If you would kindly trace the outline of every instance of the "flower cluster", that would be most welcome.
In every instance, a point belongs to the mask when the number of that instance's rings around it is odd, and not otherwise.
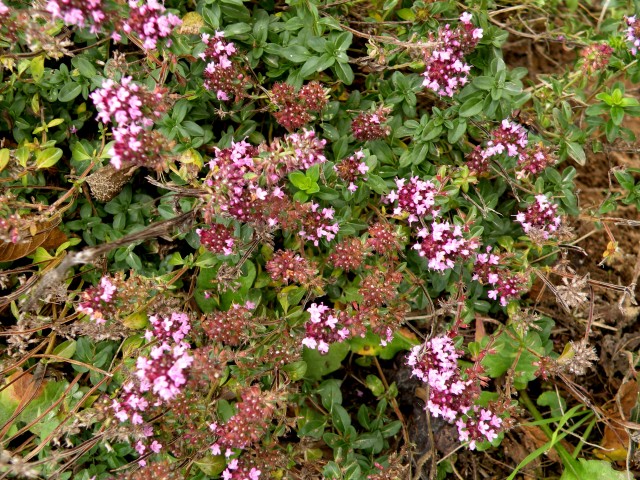
[[[107,320],[104,315],[109,314],[114,308],[112,302],[116,287],[114,283],[107,277],[102,277],[98,286],[91,287],[82,292],[80,301],[77,307],[78,311],[87,315],[98,324],[104,324]]]
[[[492,253],[492,247],[488,246],[485,253],[481,253],[477,255],[472,279],[490,286],[488,293],[488,297],[493,300],[498,300],[502,306],[506,306],[510,300],[520,298],[520,296],[528,290],[528,279],[526,275],[522,273],[517,273],[508,268],[501,268],[503,260],[499,255]]]
[[[467,155],[467,165],[471,171],[481,175],[489,170],[489,160],[494,157],[505,154],[509,157],[518,157],[518,162],[520,169],[517,176],[521,177],[534,171],[537,173],[539,168],[543,169],[547,165],[554,161],[548,151],[542,149],[526,150],[528,143],[528,135],[526,129],[519,124],[504,118],[499,127],[491,131],[491,137],[485,147],[477,146]]]
[[[164,154],[169,150],[166,137],[156,130],[147,130],[137,124],[132,124],[125,127],[117,127],[112,130],[114,142],[111,152],[112,156],[110,162],[118,171],[124,164],[131,165],[145,166],[162,172],[165,162]]]
[[[210,161],[209,165],[211,172],[211,176],[208,180],[208,185],[213,188],[213,201],[220,206],[221,211],[230,215],[242,221],[251,221],[251,187],[255,185],[244,176],[254,171],[254,162],[253,157],[257,155],[257,149],[244,140],[239,142],[232,142],[231,147],[224,149],[216,148],[215,158]]]
[[[424,74],[423,86],[428,88],[443,96],[452,96],[463,86],[468,82],[468,74],[472,67],[464,61],[464,56],[475,48],[483,34],[483,30],[472,25],[470,13],[464,13],[460,18],[460,23],[453,31],[448,24],[438,30],[437,39],[432,33],[430,41],[435,43],[435,47],[425,50],[425,56],[426,70]]]
[[[424,344],[413,347],[407,359],[407,365],[412,367],[412,375],[418,378],[429,385],[429,398],[425,407],[435,417],[441,417],[451,423],[455,423],[458,428],[459,440],[464,441],[470,441],[469,448],[474,450],[478,441],[491,441],[496,438],[502,425],[502,419],[489,410],[476,407],[474,403],[480,392],[478,382],[473,380],[470,374],[464,379],[458,365],[458,360],[461,356],[462,352],[456,348],[451,338],[447,336],[436,336]]]
[[[307,169],[317,164],[327,162],[323,152],[326,140],[318,138],[311,129],[303,132],[288,134],[283,138],[276,138],[269,144],[263,143],[256,148],[245,141],[233,142],[230,148],[222,149],[216,148],[215,158],[209,163],[210,173],[207,184],[212,189],[213,203],[223,213],[229,215],[243,222],[255,222],[266,223],[272,228],[288,215],[290,220],[296,219],[300,214],[313,224],[314,220],[301,212],[290,215],[291,206],[285,192],[276,184],[290,172],[299,169]],[[261,186],[256,182],[260,179],[265,179],[267,186]],[[314,213],[317,206],[312,208]],[[327,210],[323,215],[329,214]]]
[[[112,405],[116,418],[123,422],[128,420],[135,425],[139,425],[144,423],[142,415],[150,406],[159,406],[177,398],[182,391],[187,381],[186,376],[186,371],[193,362],[193,358],[189,354],[190,345],[184,341],[191,328],[188,316],[182,313],[173,313],[169,316],[154,315],[149,318],[153,329],[147,331],[145,336],[148,341],[156,339],[158,343],[151,348],[149,357],[140,356],[137,360],[134,374],[136,381],[126,382],[123,386],[123,391],[120,399],[113,400]],[[144,451],[144,444],[140,447]]]
[[[301,343],[308,348],[317,350],[324,355],[329,351],[330,344],[337,342],[341,342],[351,337],[351,331],[342,322],[345,318],[346,314],[342,311],[338,312],[323,304],[318,304],[314,303],[306,310],[310,315],[310,319],[306,324],[306,334]]]
[[[334,166],[334,168],[339,178],[349,183],[348,190],[352,192],[356,191],[358,187],[354,182],[359,178],[364,176],[369,170],[369,168],[363,160],[365,155],[361,148],[348,158],[341,161],[341,162]]]
[[[274,114],[276,121],[290,131],[301,127],[313,119],[312,113],[319,113],[327,105],[327,99],[323,86],[318,82],[312,81],[296,92],[293,86],[284,82],[274,84],[271,91],[271,97],[273,104],[279,109]]]
[[[113,133],[115,142],[112,152],[111,164],[117,169],[121,169],[124,162],[137,165],[148,165],[156,164],[161,161],[161,152],[166,150],[166,140],[160,133],[148,130],[153,124],[155,120],[159,119],[166,110],[168,106],[164,100],[165,90],[158,87],[153,93],[144,87],[133,82],[131,77],[123,77],[119,84],[110,79],[104,81],[102,87],[91,93],[91,97],[98,111],[97,119],[106,124],[112,122],[118,123],[118,127],[114,128]]]
[[[160,118],[168,106],[164,100],[166,89],[158,88],[152,92],[145,87],[133,82],[131,77],[123,77],[118,84],[111,79],[104,80],[101,87],[92,92],[90,96],[98,112],[97,119],[105,124],[114,122],[121,126],[127,126],[133,124],[139,124],[145,127],[152,126],[154,121]]]
[[[242,400],[236,403],[237,413],[230,418],[224,425],[212,424],[208,427],[218,438],[210,447],[212,454],[217,455],[224,454],[227,458],[234,454],[233,449],[244,449],[258,441],[267,429],[275,410],[273,405],[260,390],[259,386],[253,386],[243,390],[241,394]],[[239,479],[248,480],[255,480],[260,478],[261,472],[257,467],[245,468],[239,464],[239,460],[235,458],[228,462],[225,470],[222,474],[222,478],[226,480]]]
[[[236,240],[234,236],[233,228],[227,227],[221,224],[215,223],[208,226],[208,228],[196,229],[196,232],[200,239],[200,243],[208,250],[216,254],[220,254],[229,255],[233,254]]]
[[[346,271],[353,271],[360,267],[364,261],[365,255],[365,249],[363,244],[359,238],[350,237],[338,242],[334,247],[332,252],[328,258],[329,263],[335,267],[344,269]]]
[[[635,15],[630,17],[626,17],[627,27],[627,41],[631,43],[630,49],[632,54],[636,55],[640,46],[640,20]]]
[[[156,0],[129,0],[128,4],[130,8],[128,15],[121,28],[126,34],[135,33],[143,42],[143,48],[147,50],[152,50],[156,48],[158,41],[167,37],[171,34],[173,28],[179,26],[182,22],[179,17],[171,13],[164,15],[166,8]],[[114,33],[115,40],[119,40],[119,34]]]
[[[233,304],[228,311],[218,311],[214,313],[208,314],[202,323],[202,327],[207,336],[212,339],[225,345],[234,346],[238,346],[245,337],[246,339],[245,331],[253,315],[252,311],[256,306],[251,302],[247,302],[243,305]]]
[[[0,15],[7,15],[9,12],[9,8],[0,0]]]
[[[555,235],[558,231],[562,221],[561,217],[557,213],[558,206],[550,201],[546,195],[535,195],[535,202],[529,205],[526,211],[520,212],[516,215],[516,221],[520,223],[527,234],[533,238],[537,239],[546,240]]]
[[[391,130],[385,123],[387,120],[387,115],[390,111],[390,109],[382,106],[372,112],[362,112],[352,121],[352,129],[355,140],[362,141],[381,139],[389,135]]]
[[[397,251],[401,245],[398,237],[393,226],[389,223],[377,222],[369,227],[368,230],[367,246],[379,254],[384,255]]]
[[[316,202],[311,202],[310,207],[300,219],[301,225],[297,236],[306,241],[311,241],[315,246],[319,246],[319,241],[324,238],[325,240],[330,241],[334,239],[339,230],[339,224],[331,221],[334,217],[335,212],[333,208],[321,208]]]
[[[242,94],[245,75],[238,65],[232,58],[237,52],[235,45],[231,42],[224,40],[224,32],[217,31],[212,39],[209,34],[202,34],[202,41],[207,46],[206,50],[199,56],[207,63],[204,74],[204,87],[209,90],[215,93],[217,100],[224,101],[230,100],[232,96],[238,97]]]
[[[495,129],[491,132],[491,138],[488,142],[483,154],[487,157],[491,157],[500,155],[506,152],[506,156],[515,157],[523,153],[528,143],[528,137],[526,129],[520,124],[504,119],[499,127]]]
[[[394,190],[383,199],[388,203],[392,203],[397,201],[397,207],[393,210],[394,215],[408,215],[408,221],[410,224],[418,221],[422,217],[430,215],[434,218],[439,215],[439,210],[435,204],[436,197],[440,192],[439,188],[431,181],[425,181],[414,175],[408,182],[404,178],[396,179],[397,190]]]
[[[102,25],[108,20],[110,13],[104,10],[103,0],[47,0],[45,8],[54,18],[60,19],[67,25],[76,25],[80,27],[91,25],[91,33],[97,33]],[[0,6],[0,14],[2,11],[2,6]]]
[[[392,304],[398,295],[397,289],[402,280],[403,276],[400,271],[390,269],[385,272],[372,272],[364,277],[358,292],[363,298],[360,307],[369,308],[376,308]]]
[[[420,256],[425,257],[428,261],[428,267],[433,270],[442,271],[453,268],[456,261],[465,260],[471,257],[479,245],[476,239],[466,239],[463,233],[468,231],[468,227],[464,226],[454,225],[446,221],[442,222],[434,222],[430,224],[430,228],[424,228],[419,230],[417,236],[422,240],[415,244],[413,248],[417,250]]]
[[[4,218],[0,218],[0,241],[7,242],[15,244],[19,242],[21,238],[20,231],[20,226],[22,222],[20,217],[17,213],[13,213]],[[0,197],[0,201],[5,198]]]
[[[582,65],[582,70],[588,75],[604,70],[609,63],[610,58],[614,50],[611,46],[605,43],[595,43],[588,46],[579,53],[583,60]]]
[[[299,133],[294,133],[286,134],[282,139],[278,138],[274,139],[269,146],[261,145],[260,150],[268,153],[263,160],[262,167],[268,183],[274,183],[282,179],[289,173],[295,170],[305,170],[317,164],[321,164],[326,162],[324,151],[327,141],[318,137],[314,131],[309,129],[306,129]]]
[[[149,321],[153,329],[145,331],[145,337],[148,342],[154,338],[161,342],[172,342],[179,344],[184,340],[191,329],[191,323],[187,314],[172,312],[170,316],[163,317],[156,315],[149,316]]]
[[[292,282],[304,285],[312,281],[318,273],[318,268],[316,263],[309,260],[290,250],[281,250],[276,252],[273,256],[266,264],[266,270],[273,281],[285,284]]]
[[[542,172],[546,167],[556,164],[556,159],[548,147],[545,147],[541,142],[536,145],[528,148],[518,156],[516,176],[519,180],[520,179],[530,174],[532,175],[536,175]]]

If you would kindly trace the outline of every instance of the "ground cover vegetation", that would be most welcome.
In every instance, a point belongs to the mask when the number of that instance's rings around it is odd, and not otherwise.
[[[0,9],[0,478],[95,479],[389,479],[501,478],[626,479],[638,471],[638,346],[636,283],[640,273],[638,222],[640,162],[637,155],[640,24],[633,2],[587,0],[502,2],[311,0],[266,1],[218,0],[1,0]]]

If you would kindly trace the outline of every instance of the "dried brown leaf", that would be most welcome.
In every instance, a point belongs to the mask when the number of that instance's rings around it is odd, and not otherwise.
[[[28,233],[23,234],[23,241],[18,243],[4,242],[0,242],[0,262],[4,262],[13,261],[24,257],[34,252],[37,248],[41,246],[46,249],[56,248],[66,240],[66,236],[57,226],[60,220],[56,218],[45,222],[32,223],[25,229]]]

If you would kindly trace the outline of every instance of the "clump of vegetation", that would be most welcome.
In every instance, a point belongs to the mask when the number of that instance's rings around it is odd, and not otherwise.
[[[604,357],[606,328],[634,346],[638,267],[625,277],[598,279],[597,262],[610,266],[623,253],[614,233],[615,225],[635,226],[640,197],[633,160],[602,174],[602,153],[637,151],[633,117],[640,116],[640,104],[628,90],[639,80],[640,21],[618,3],[528,1],[512,6],[393,0],[383,2],[323,1],[158,0],[1,0],[0,7],[0,304],[3,320],[0,360],[0,476],[6,477],[78,479],[213,478],[253,480],[289,478],[368,479],[470,478],[477,469],[496,470],[513,479],[523,468],[538,478],[628,478],[637,467],[637,354],[631,346],[626,367]],[[579,196],[575,175],[599,171],[610,187],[598,201]],[[545,57],[546,65],[518,66],[521,44]],[[605,239],[607,249],[594,252],[583,242],[594,235]],[[614,298],[608,324],[597,311]],[[602,398],[616,393],[620,409],[610,408]],[[541,454],[549,452],[553,465],[541,465]],[[607,375],[587,377],[596,367]]]

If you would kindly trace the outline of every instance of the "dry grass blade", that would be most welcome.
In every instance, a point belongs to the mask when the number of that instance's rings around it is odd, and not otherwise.
[[[33,311],[48,291],[56,287],[59,283],[63,282],[68,270],[75,265],[91,263],[101,256],[116,248],[136,242],[154,238],[171,232],[175,228],[181,227],[192,222],[195,216],[195,209],[170,219],[154,223],[145,228],[127,235],[117,240],[94,247],[86,248],[77,252],[70,252],[56,268],[46,273],[33,288],[31,295],[22,306],[22,312]]]

